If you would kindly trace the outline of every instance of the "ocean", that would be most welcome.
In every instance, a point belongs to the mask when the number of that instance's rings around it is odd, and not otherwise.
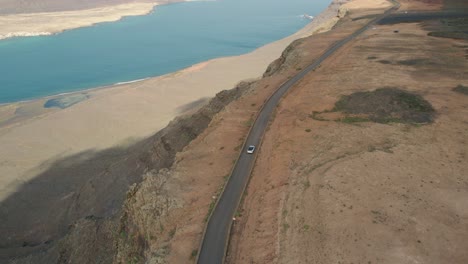
[[[161,75],[180,70],[197,63],[215,58],[244,54],[264,45],[292,34],[311,21],[301,16],[305,14],[315,16],[325,9],[331,0],[218,0],[216,1],[195,1],[159,6],[149,15],[128,17],[116,22],[101,23],[91,27],[80,28],[49,36],[12,38],[0,41],[0,103],[14,102],[130,81]]]

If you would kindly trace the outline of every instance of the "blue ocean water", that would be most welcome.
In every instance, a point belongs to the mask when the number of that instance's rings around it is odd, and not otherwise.
[[[328,6],[330,0],[218,0],[188,2],[159,6],[151,14],[144,16],[128,17],[117,22],[101,23],[91,27],[81,28],[50,36],[7,39],[0,41],[0,103],[12,102],[107,85],[161,75],[179,70],[200,62],[219,57],[244,54],[268,43],[288,36],[306,25],[309,21],[301,17],[302,14],[316,15]]]

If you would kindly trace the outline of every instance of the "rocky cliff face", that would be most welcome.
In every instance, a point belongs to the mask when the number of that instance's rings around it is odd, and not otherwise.
[[[142,182],[132,186],[128,192],[121,216],[118,230],[119,236],[116,242],[116,256],[115,263],[126,263],[130,261],[135,264],[147,260],[151,263],[165,263],[165,257],[168,252],[169,240],[174,236],[175,230],[166,230],[168,212],[181,207],[183,202],[180,198],[181,188],[172,170],[168,169],[174,162],[177,153],[179,152],[206,129],[215,115],[221,111],[226,105],[238,98],[249,89],[251,84],[243,82],[234,89],[217,94],[206,106],[201,108],[198,112],[188,118],[184,117],[177,119],[170,123],[167,129],[167,133],[155,139],[151,149],[143,156],[150,166],[145,174]]]
[[[69,199],[61,200],[64,196],[61,191],[48,191],[44,202],[37,202],[37,208],[32,209],[24,224],[10,221],[27,210],[26,205],[15,210],[13,201],[2,204],[1,219],[6,224],[1,231],[8,239],[2,241],[0,249],[0,260],[12,263],[116,263],[140,262],[148,245],[149,238],[158,235],[146,232],[145,227],[152,225],[161,226],[166,210],[179,206],[176,192],[168,193],[165,187],[172,174],[167,170],[174,162],[177,153],[179,152],[208,127],[213,117],[232,101],[237,99],[250,87],[250,83],[241,83],[234,89],[220,92],[204,106],[192,114],[176,118],[165,128],[153,136],[124,149],[110,150],[85,157],[72,157],[68,160],[61,161],[39,177],[41,182],[52,182],[67,175],[71,178],[86,178],[79,182],[67,182],[66,189],[74,189]],[[38,195],[41,184],[33,184],[35,191],[29,192],[28,204],[35,203],[31,197]],[[50,210],[50,203],[58,206]]]
[[[263,77],[268,77],[281,72],[282,70],[291,68],[295,66],[297,66],[297,61],[298,63],[300,56],[301,58],[301,50],[296,47],[300,46],[303,41],[303,39],[298,39],[290,44],[282,53],[281,56],[270,64],[264,74]]]
[[[249,88],[250,83],[245,82],[241,82],[236,88],[218,93],[208,104],[200,109],[194,114],[190,116],[179,117],[174,120],[164,129],[160,132],[152,139],[151,148],[147,151],[141,157],[145,164],[148,164],[148,169],[157,170],[161,168],[167,168],[171,166],[174,161],[175,154],[180,151],[202,132],[209,124],[214,116],[218,113],[228,104],[241,96],[243,92]]]

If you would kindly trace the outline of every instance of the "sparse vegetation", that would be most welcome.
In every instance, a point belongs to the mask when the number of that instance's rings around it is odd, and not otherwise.
[[[407,123],[432,123],[435,112],[430,103],[425,100],[422,96],[405,91],[397,88],[390,87],[386,87],[368,92],[359,92],[343,97],[337,101],[333,110],[343,112],[346,116],[340,120],[346,123],[350,123],[371,121],[379,123],[388,123],[392,122]]]
[[[453,19],[443,19],[439,20],[439,25],[435,28],[431,29],[435,31],[428,32],[428,36],[445,38],[462,39],[468,39],[468,34],[466,28],[468,25],[468,18],[455,18]]]
[[[324,113],[327,111],[322,112],[314,111],[313,112],[311,115],[308,116],[311,118],[318,121],[329,121],[329,120],[322,118],[324,117],[319,116],[319,114]]]
[[[466,86],[459,84],[461,85],[459,85],[452,89],[453,91],[467,95],[468,95],[468,86]]]
[[[176,228],[172,228],[174,229],[171,229],[169,233],[169,237],[172,239],[174,236],[176,232]]]
[[[250,120],[245,121],[244,124],[246,127],[251,127],[253,123],[253,121],[254,121],[252,117],[250,118],[248,119]]]
[[[428,64],[434,63],[429,60],[430,59],[421,58],[417,58],[415,59],[411,59],[401,60],[397,61],[397,64],[407,66],[416,66]]]
[[[133,256],[129,261],[128,259],[128,263],[131,264],[135,264],[139,263],[139,259],[140,260],[138,256]]]
[[[195,258],[198,254],[198,249],[194,249],[194,251],[193,249],[190,256],[190,260],[196,259]]]
[[[338,120],[339,121],[345,123],[352,124],[350,123],[364,122],[368,122],[369,120],[369,119],[356,116],[346,116]]]
[[[304,188],[307,189],[311,186],[310,182],[307,178],[307,180],[303,182]]]
[[[311,132],[311,129],[305,129],[305,132]]]
[[[444,38],[463,39],[468,39],[468,34],[464,33],[466,32],[456,31],[437,31],[435,32],[429,32],[428,35],[429,36]]]
[[[235,214],[235,217],[241,217],[242,215],[242,209],[238,209]]]
[[[205,222],[207,222],[212,212],[213,211],[217,201],[217,196],[218,198],[223,191],[226,183],[229,180],[230,174],[225,174],[227,175],[222,176],[223,180],[223,183],[221,187],[219,188],[218,189],[214,196],[215,197],[211,202],[206,216],[205,217]],[[238,160],[234,159],[233,162],[233,164]],[[175,230],[174,231],[175,233]]]
[[[207,222],[214,208],[216,203],[216,199],[212,199],[212,200],[209,207],[208,212],[205,218],[205,222]]]
[[[397,92],[397,103],[400,102],[404,103],[409,109],[413,109],[422,112],[433,111],[432,106],[431,108],[430,104],[419,96],[412,94],[403,92],[399,92],[398,94]]]
[[[430,103],[421,96],[413,93],[396,88],[390,87],[385,87],[373,91],[359,92],[350,95],[344,96],[336,102],[333,109],[320,112],[314,111],[309,117],[318,121],[335,121],[350,124],[365,122],[390,123],[406,123],[415,125],[429,123],[433,121],[435,112]],[[341,112],[341,117],[329,120],[320,115],[328,113]],[[465,89],[467,87],[459,86],[455,89]]]
[[[377,62],[384,64],[391,64],[392,62],[388,60],[380,60]]]

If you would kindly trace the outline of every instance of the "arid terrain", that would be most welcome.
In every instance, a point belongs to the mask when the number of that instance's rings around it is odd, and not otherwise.
[[[229,263],[466,263],[468,259],[468,161],[468,96],[466,19],[375,25],[336,53],[289,92],[279,105],[258,151],[257,162],[233,227],[227,259]],[[117,148],[83,153],[56,160],[37,177],[22,184],[17,192],[0,204],[3,240],[0,246],[0,259],[15,263],[194,263],[206,220],[228,177],[257,111],[272,92],[282,83],[308,65],[332,44],[355,31],[391,5],[383,1],[351,0],[339,12],[343,16],[332,30],[294,41],[268,68],[261,79],[241,83],[233,90],[221,92],[208,103],[204,99],[182,107],[185,116],[177,118],[165,129],[146,140]],[[454,6],[448,1],[402,1],[402,10],[436,10]],[[21,226],[16,219],[29,219]]]
[[[428,36],[429,32],[451,30],[443,27],[450,21],[432,21],[420,23],[377,25],[325,62],[320,69],[306,77],[282,102],[261,147],[256,166],[234,229],[229,254],[229,263],[466,263],[468,258],[468,175],[467,142],[468,138],[467,55],[467,38],[439,38]],[[435,112],[434,121],[409,122],[392,115],[393,120],[384,122],[372,121],[366,115],[344,116],[336,102],[345,95],[376,90],[385,87],[392,87],[420,95],[431,104]],[[358,103],[363,109],[367,103],[378,113],[385,112],[389,102],[375,96],[367,102],[363,100]],[[297,50],[310,50],[321,40],[310,37],[299,46]],[[463,26],[465,33],[468,25],[465,21],[451,21],[452,26]],[[417,8],[428,7],[425,3],[416,3]]]

